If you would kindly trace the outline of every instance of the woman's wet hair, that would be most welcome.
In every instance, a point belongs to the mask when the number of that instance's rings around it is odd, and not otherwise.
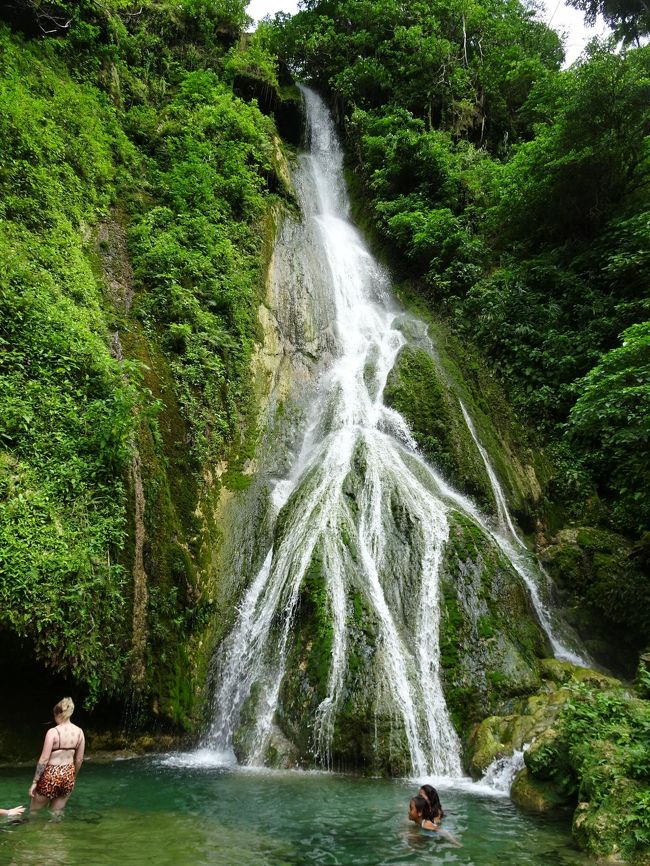
[[[427,812],[429,805],[427,801],[423,796],[417,795],[411,799],[410,803],[414,805],[416,812],[424,818],[428,818]]]
[[[424,796],[422,798],[427,804],[427,810],[425,817],[431,820],[444,817],[444,812],[442,808],[438,793],[435,788],[428,784],[425,784],[420,787],[420,791],[424,792]]]
[[[75,708],[73,700],[69,697],[64,697],[53,707],[53,715],[58,718],[61,718],[65,721],[69,720],[73,713]]]

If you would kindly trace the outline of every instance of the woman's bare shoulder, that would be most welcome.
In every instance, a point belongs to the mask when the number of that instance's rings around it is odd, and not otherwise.
[[[421,827],[426,830],[433,831],[437,831],[439,828],[435,822],[428,819],[424,819],[421,823]]]

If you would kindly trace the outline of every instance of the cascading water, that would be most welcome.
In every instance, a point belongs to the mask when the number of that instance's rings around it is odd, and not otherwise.
[[[459,742],[446,707],[440,676],[439,624],[441,603],[440,576],[443,552],[450,533],[449,512],[458,511],[473,521],[507,553],[508,541],[497,537],[470,501],[450,488],[419,455],[404,419],[382,403],[386,380],[405,341],[390,299],[388,279],[346,217],[349,209],[342,171],[342,155],[330,116],[318,95],[304,88],[311,150],[301,156],[295,179],[304,222],[279,244],[291,244],[293,267],[325,322],[322,338],[332,356],[308,408],[309,422],[290,472],[274,482],[270,497],[276,520],[273,541],[262,566],[244,594],[235,624],[218,652],[215,716],[208,743],[218,751],[231,751],[237,730],[246,724],[246,762],[264,763],[282,706],[283,679],[291,674],[291,649],[305,585],[316,571],[325,588],[323,602],[328,609],[328,669],[325,691],[311,719],[313,756],[322,766],[330,767],[338,717],[349,700],[349,669],[353,668],[350,624],[356,606],[367,611],[375,633],[372,664],[375,713],[392,714],[407,749],[411,773],[459,776],[461,770]],[[404,553],[399,557],[386,539],[398,539]]]
[[[512,755],[495,759],[487,768],[483,776],[481,781],[483,785],[497,792],[508,794],[515,778],[519,772],[525,767],[524,754],[528,749],[529,744],[525,744],[521,750],[515,750]]]
[[[537,562],[533,561],[515,528],[507,506],[507,502],[485,449],[478,438],[474,425],[464,404],[460,401],[461,410],[466,424],[484,463],[497,507],[498,531],[495,535],[495,539],[527,586],[532,603],[540,623],[550,641],[555,657],[569,661],[579,666],[589,666],[593,662],[583,653],[577,651],[578,640],[576,635],[572,634],[564,623],[557,621],[553,624],[551,613],[540,597],[535,572],[541,573],[549,583],[548,576]],[[574,645],[573,649],[569,647],[569,641]],[[560,638],[560,632],[566,633]]]

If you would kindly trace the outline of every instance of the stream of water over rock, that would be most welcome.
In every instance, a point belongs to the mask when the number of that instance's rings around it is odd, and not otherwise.
[[[412,775],[460,776],[460,745],[443,695],[439,641],[441,606],[440,571],[450,532],[450,513],[460,513],[492,541],[527,585],[539,621],[556,654],[581,662],[558,633],[537,588],[537,577],[508,512],[505,498],[464,405],[463,415],[488,471],[498,511],[499,525],[495,525],[421,457],[404,419],[382,401],[387,378],[406,339],[398,324],[402,314],[391,297],[389,276],[375,261],[349,219],[349,204],[344,182],[342,154],[331,118],[321,98],[304,88],[309,151],[301,154],[294,178],[303,220],[279,238],[276,260],[284,292],[301,291],[321,327],[317,341],[326,353],[305,416],[306,422],[289,471],[272,481],[270,496],[275,531],[262,565],[243,593],[234,625],[218,651],[214,720],[207,744],[218,752],[231,753],[238,730],[246,724],[245,746],[237,750],[248,764],[259,765],[267,761],[283,710],[283,685],[296,663],[292,651],[304,585],[316,573],[323,586],[322,603],[327,609],[327,671],[322,692],[309,722],[313,763],[329,769],[339,716],[349,705],[353,671],[365,665],[370,672],[365,681],[370,737],[373,719],[389,716],[403,741]],[[372,647],[353,642],[350,629],[357,611],[362,609],[373,628]],[[286,336],[305,342],[305,333]]]

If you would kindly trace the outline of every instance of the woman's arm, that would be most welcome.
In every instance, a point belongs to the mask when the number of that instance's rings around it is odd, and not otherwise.
[[[421,827],[426,830],[433,831],[438,831],[439,829],[438,825],[432,821],[428,819],[423,819],[421,823]]]
[[[50,729],[46,734],[42,751],[37,764],[32,784],[29,790],[29,796],[33,797],[36,785],[41,776],[50,757],[52,751],[54,739],[55,729]]]
[[[0,808],[0,816],[5,816],[10,817],[22,814],[25,810],[25,807],[21,805],[21,806],[14,807],[9,809],[4,809]]]
[[[80,729],[80,737],[76,748],[75,749],[74,763],[75,771],[75,776],[78,775],[79,771],[84,759],[85,749],[85,739],[84,735],[83,730]]]

